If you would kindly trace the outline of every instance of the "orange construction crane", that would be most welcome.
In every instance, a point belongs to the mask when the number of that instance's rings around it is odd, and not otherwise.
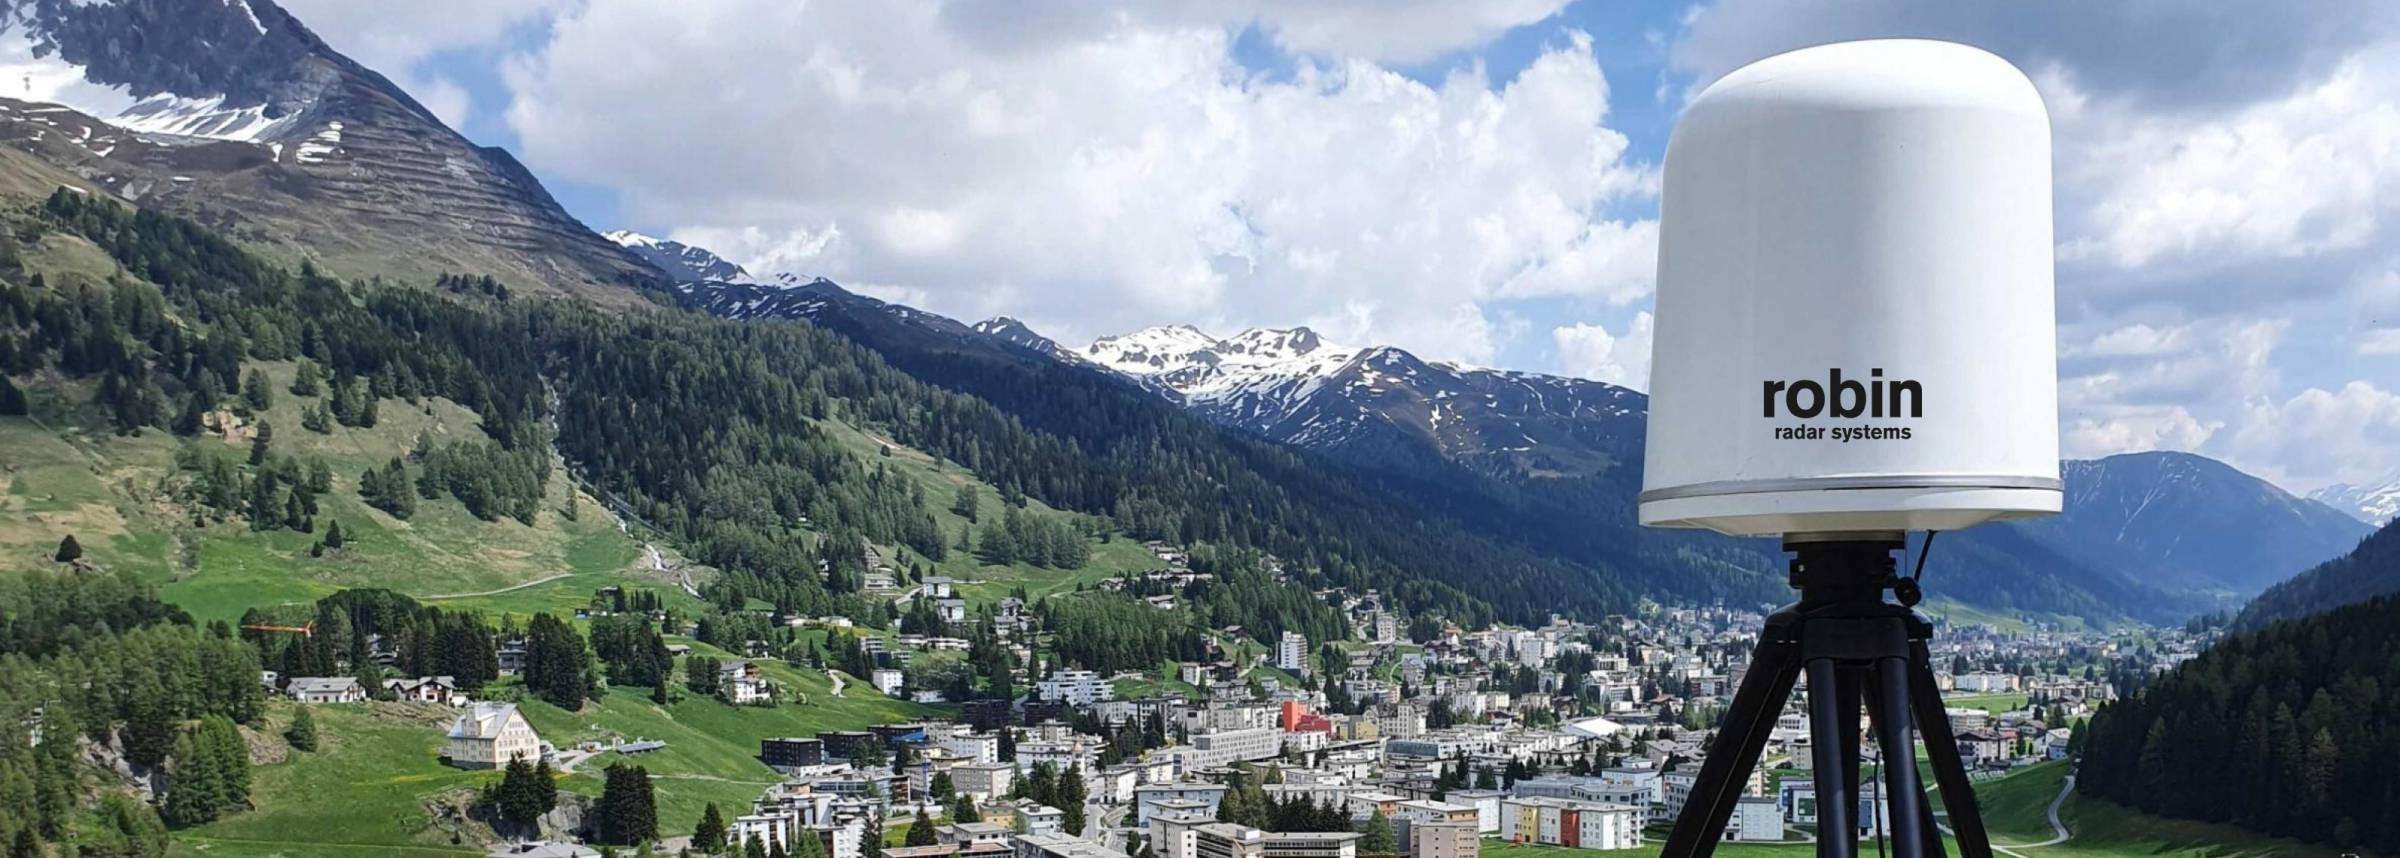
[[[244,630],[268,632],[291,633],[296,633],[306,637],[313,637],[313,620],[303,626],[290,626],[259,624],[246,624],[239,627]]]

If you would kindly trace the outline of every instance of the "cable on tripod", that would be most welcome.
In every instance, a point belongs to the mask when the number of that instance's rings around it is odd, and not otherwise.
[[[1921,584],[1921,580],[1925,570],[1926,560],[1929,554],[1931,544],[1940,531],[1928,530],[1925,540],[1921,543],[1919,556],[1915,565],[1911,580]]]

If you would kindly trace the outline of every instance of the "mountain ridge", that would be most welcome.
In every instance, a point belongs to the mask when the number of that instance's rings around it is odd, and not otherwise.
[[[2310,499],[2322,502],[2371,525],[2380,526],[2400,518],[2400,467],[2357,485],[2338,483],[2317,489],[2307,495]]]
[[[73,173],[81,187],[187,217],[245,239],[342,269],[429,282],[446,273],[490,274],[521,288],[551,289],[610,304],[632,303],[667,279],[658,269],[597,235],[564,210],[531,172],[505,150],[470,142],[384,76],[340,54],[271,0],[70,2],[11,0],[0,2],[0,65],[28,88],[0,114],[0,142]]]

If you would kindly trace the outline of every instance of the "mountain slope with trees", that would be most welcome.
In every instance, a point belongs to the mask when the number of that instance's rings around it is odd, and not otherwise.
[[[2322,564],[2260,594],[2235,619],[2235,628],[2256,629],[2279,620],[2298,618],[2379,597],[2400,595],[2400,522],[2389,523],[2359,543],[2353,552]]]
[[[2196,658],[2153,681],[2135,697],[2103,707],[2088,725],[2077,788],[2086,794],[2167,816],[2230,823],[2261,832],[2389,855],[2400,847],[2400,770],[2390,763],[2400,755],[2400,599],[2387,596],[2225,638]]]

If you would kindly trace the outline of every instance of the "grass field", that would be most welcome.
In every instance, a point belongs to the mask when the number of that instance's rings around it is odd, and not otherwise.
[[[1993,714],[2023,709],[2029,701],[2029,696],[2022,693],[2002,693],[1944,697],[1944,703],[1946,707],[1980,709]]]
[[[285,394],[292,364],[259,364],[275,379],[276,403],[262,416],[273,424],[276,453],[325,460],[333,473],[333,490],[320,499],[319,527],[340,521],[349,544],[338,552],[313,559],[307,552],[319,536],[286,530],[255,532],[239,521],[194,526],[190,510],[165,495],[160,486],[174,474],[173,455],[186,442],[207,453],[242,461],[249,442],[212,436],[187,441],[153,429],[133,438],[96,434],[60,422],[0,417],[0,447],[10,452],[0,476],[0,570],[46,564],[59,539],[73,533],[86,548],[86,559],[104,567],[129,569],[160,585],[163,596],[203,620],[235,617],[253,605],[310,601],[345,587],[381,586],[419,597],[484,593],[565,575],[547,584],[507,593],[508,599],[458,598],[457,606],[523,611],[568,608],[582,603],[595,588],[633,574],[641,548],[593,501],[578,496],[572,521],[561,510],[575,494],[562,471],[555,472],[544,507],[530,526],[511,519],[479,521],[452,499],[421,502],[417,514],[405,522],[363,505],[357,496],[358,474],[407,451],[421,434],[437,437],[479,437],[476,415],[441,399],[414,406],[398,399],[382,402],[378,426],[319,434],[301,427],[300,408],[314,401]]]
[[[2097,858],[2121,856],[2168,856],[2172,858],[2266,858],[2270,856],[2333,856],[2336,850],[2253,834],[2231,826],[2160,818],[2118,805],[2069,794],[2059,813],[2072,837],[2051,847],[2009,847],[2027,856],[2054,856],[2058,858]],[[1994,840],[2002,845],[2044,842],[2054,835],[2047,821],[2047,808],[2060,791],[2069,764],[2063,761],[2042,764],[1977,787]]]
[[[453,716],[450,709],[429,704],[366,704],[313,707],[323,742],[316,753],[295,753],[285,762],[254,767],[252,796],[257,809],[178,833],[179,853],[206,855],[333,855],[348,847],[359,855],[469,849],[473,844],[453,845],[449,833],[432,824],[423,806],[428,799],[449,790],[475,786],[494,774],[461,771],[439,764],[437,757],[441,734]],[[289,718],[289,705],[276,705],[271,724],[280,725]]]

